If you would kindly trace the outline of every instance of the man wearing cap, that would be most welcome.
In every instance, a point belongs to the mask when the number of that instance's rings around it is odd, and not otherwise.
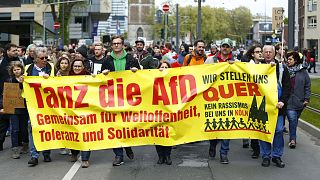
[[[232,54],[232,41],[228,38],[226,38],[222,40],[220,50],[216,55],[208,58],[205,62],[205,64],[209,64],[223,62],[234,62],[234,58]],[[219,140],[215,139],[216,140],[210,140],[209,155],[209,157],[214,158],[216,154],[216,147],[219,141],[221,141],[220,154],[220,163],[225,164],[229,164],[229,161],[227,156],[228,154],[229,148],[229,144],[230,140],[228,139]]]
[[[211,53],[207,54],[207,57],[215,56],[217,54],[218,50],[218,48],[215,44],[211,44],[210,48],[210,52]]]
[[[228,38],[224,38],[221,42],[220,50],[215,56],[211,57],[208,58],[205,62],[205,64],[210,64],[220,62],[226,62],[233,61],[235,60],[232,54],[232,41]]]
[[[135,56],[138,60],[141,67],[142,65],[142,69],[153,69],[157,68],[158,64],[158,62],[154,60],[152,56],[148,51],[144,50],[145,43],[144,40],[140,39],[139,39],[135,41],[136,47],[136,51],[134,53],[134,58]]]

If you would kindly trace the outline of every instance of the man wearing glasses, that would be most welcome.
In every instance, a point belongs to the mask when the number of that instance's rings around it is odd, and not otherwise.
[[[114,36],[111,38],[112,44],[112,51],[110,55],[106,58],[102,64],[101,72],[105,75],[106,75],[110,72],[115,71],[119,71],[130,70],[134,72],[141,68],[140,67],[138,60],[134,58],[131,54],[127,54],[127,53],[124,49],[124,38],[121,36]],[[119,148],[113,148],[113,150],[115,154],[115,158],[113,162],[113,166],[119,166],[123,164],[124,163],[123,158],[123,148],[121,147]],[[126,153],[129,159],[133,159],[134,158],[134,154],[131,148],[132,147],[125,147]]]
[[[41,76],[45,77],[54,76],[56,73],[53,64],[48,63],[47,61],[48,57],[47,48],[43,47],[36,47],[34,53],[34,59],[35,57],[34,63],[30,64],[25,67],[25,75],[28,76]],[[32,128],[29,120],[29,140],[31,159],[27,162],[32,166],[36,166],[38,163],[39,153],[36,149],[34,145],[32,133]],[[51,162],[50,151],[51,150],[44,150],[46,151],[42,151],[42,153],[44,157],[44,162]]]

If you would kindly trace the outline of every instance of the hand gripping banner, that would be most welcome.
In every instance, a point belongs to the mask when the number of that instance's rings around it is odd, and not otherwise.
[[[120,147],[146,145],[162,145],[169,146],[197,141],[213,139],[229,139],[246,138],[257,139],[272,142],[275,129],[278,112],[276,108],[277,98],[277,91],[276,68],[266,64],[260,64],[256,65],[247,63],[237,62],[233,64],[223,63],[169,69],[162,71],[156,70],[140,70],[134,73],[130,71],[112,72],[107,75],[100,74],[96,76],[74,76],[52,77],[45,79],[41,77],[25,77],[24,90],[32,126],[32,133],[37,150],[64,148],[83,150],[94,150]]]

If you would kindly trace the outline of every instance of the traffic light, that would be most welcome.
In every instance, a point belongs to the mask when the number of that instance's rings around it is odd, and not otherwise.
[[[166,38],[163,36],[165,36],[164,29],[161,29],[161,39],[162,39]]]

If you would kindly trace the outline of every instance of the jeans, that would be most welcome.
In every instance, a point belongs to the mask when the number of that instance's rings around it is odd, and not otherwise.
[[[22,144],[21,143],[21,142],[25,143],[29,143],[28,132],[28,114],[14,114],[13,116],[12,114],[10,119],[11,125],[11,133],[12,149],[13,147],[17,147]]]
[[[271,153],[271,143],[263,141],[260,141],[260,148],[263,160],[265,158],[270,159],[271,157],[281,157],[283,154],[284,146],[284,142],[283,133],[284,125],[283,127],[284,116],[280,115],[279,115],[277,119],[277,122],[274,137],[272,146],[272,154]]]
[[[163,157],[170,156],[171,154],[172,146],[164,146],[156,145],[155,148],[156,146],[156,150],[159,157]]]
[[[287,111],[287,116],[289,123],[289,130],[290,136],[289,134],[290,140],[289,138],[290,142],[292,140],[296,141],[296,133],[298,122],[298,120],[302,112],[302,110],[287,110],[286,113]]]
[[[221,141],[220,154],[221,155],[227,155],[229,150],[229,145],[230,139],[216,139],[208,141],[210,142],[210,149],[211,149],[215,148],[218,142]]]
[[[34,158],[38,159],[40,155],[39,156],[39,152],[36,149],[35,145],[34,144],[32,133],[32,129],[30,121],[28,122],[29,136],[29,145],[31,157]],[[43,156],[50,156],[50,152],[52,151],[48,150],[44,150],[46,151],[42,151]]]
[[[124,158],[123,157],[123,148],[113,148],[113,152],[115,153],[116,157]]]
[[[221,141],[220,154],[221,155],[227,155],[229,150],[229,144],[230,140],[228,139],[224,139]]]
[[[91,151],[81,151],[81,160],[84,161],[89,161],[91,153]],[[78,155],[80,151],[79,150],[75,150],[71,149],[71,151],[72,155],[78,156],[76,155]]]

